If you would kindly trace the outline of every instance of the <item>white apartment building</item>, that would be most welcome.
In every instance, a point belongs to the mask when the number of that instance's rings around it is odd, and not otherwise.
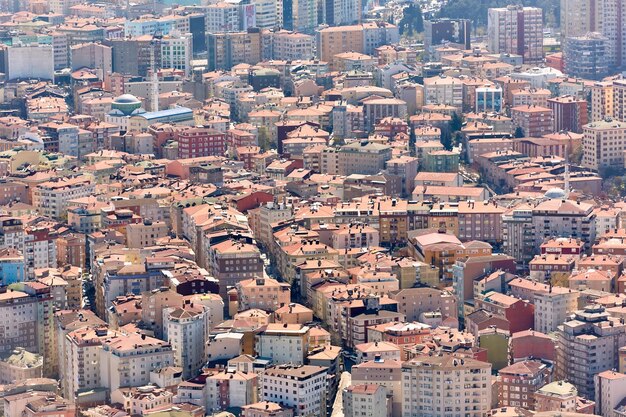
[[[317,417],[326,414],[327,368],[323,367],[306,365],[302,366],[280,365],[266,369],[261,378],[261,392],[262,400],[279,403],[294,409],[294,415],[300,417]]]
[[[384,386],[373,384],[362,384],[360,385],[353,385],[346,388],[342,391],[343,411],[345,417],[385,417],[389,415],[391,410],[390,405],[390,401],[387,397],[387,390]]]
[[[462,109],[463,103],[463,83],[460,79],[446,76],[436,76],[424,79],[424,92],[425,104],[447,105]]]
[[[620,373],[613,370],[607,370],[594,376],[595,390],[595,401],[596,405],[595,414],[605,417],[617,417],[620,415],[614,412],[615,408],[626,398],[626,374]]]
[[[102,342],[108,338],[117,337],[123,337],[120,333],[110,330],[105,326],[99,327],[88,327],[75,330],[68,333],[64,338],[61,349],[65,350],[62,356],[64,362],[60,364],[63,370],[63,378],[60,380],[64,399],[65,398],[73,404],[76,400],[77,393],[81,390],[86,390],[100,387],[101,382],[100,371],[100,352],[102,349]]]
[[[74,199],[90,196],[94,194],[95,188],[95,184],[91,178],[85,175],[80,175],[72,178],[61,178],[41,183],[34,188],[33,193],[33,204],[39,211],[41,215],[58,219],[64,217],[67,213],[68,201]]]
[[[206,8],[206,32],[209,33],[235,32],[240,29],[240,16],[239,11],[240,7],[238,4],[225,2],[220,2],[208,5]]]
[[[557,346],[556,371],[556,378],[570,382],[577,388],[580,395],[586,398],[594,398],[595,392],[594,375],[604,371],[618,368],[618,349],[626,344],[626,325],[618,319],[610,316],[602,306],[592,305],[582,310],[576,311],[574,319],[566,322],[559,326],[556,335]]]
[[[404,363],[402,368],[403,380],[403,400],[402,417],[437,417],[442,415],[480,417],[485,415],[491,408],[491,364],[468,358],[457,357],[450,355],[438,356],[420,357]]]
[[[258,375],[252,372],[230,371],[223,371],[210,375],[206,380],[205,390],[206,392],[206,412],[210,413],[232,407],[241,407],[258,401]]]
[[[209,330],[209,308],[200,304],[187,301],[183,307],[171,308],[167,308],[163,310],[163,323],[164,339],[170,342],[174,351],[174,363],[183,369],[183,378],[188,379],[194,377],[205,363],[206,359],[206,351],[205,344],[208,338]]]
[[[173,32],[166,36],[161,39],[161,68],[170,69],[172,68],[184,71],[186,76],[190,75],[191,71],[191,61],[193,53],[192,44],[192,34],[188,33],[184,34],[180,34]]]
[[[313,50],[314,40],[313,36],[300,33],[296,33],[282,30],[272,34],[273,46],[273,59],[291,61],[309,59],[314,58]]]
[[[256,336],[255,350],[260,357],[269,358],[276,364],[283,363],[287,363],[295,365],[303,365],[308,349],[308,337],[309,327],[300,324],[272,323],[267,326],[266,330]]]
[[[100,356],[100,369],[101,381],[100,386],[107,388],[112,392],[122,387],[136,387],[146,385],[150,382],[150,371],[174,365],[174,353],[170,343],[143,335],[134,333],[113,338],[104,341]]]
[[[256,26],[262,29],[271,29],[279,25],[278,18],[277,0],[252,0],[252,4],[255,6]]]

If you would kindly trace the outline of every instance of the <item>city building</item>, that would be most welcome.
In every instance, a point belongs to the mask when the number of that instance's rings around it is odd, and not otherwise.
[[[488,48],[491,53],[498,53],[515,54],[523,57],[525,64],[537,64],[543,61],[543,12],[541,8],[510,5],[502,8],[489,8],[488,13]]]
[[[305,365],[301,366],[283,365],[277,365],[266,369],[261,378],[261,396],[264,401],[280,402],[285,406],[293,408],[295,416],[312,417],[325,413],[327,397],[327,371],[324,367]]]

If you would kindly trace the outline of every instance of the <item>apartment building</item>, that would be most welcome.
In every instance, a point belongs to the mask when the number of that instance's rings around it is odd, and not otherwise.
[[[67,215],[67,210],[70,200],[86,197],[93,195],[95,190],[95,184],[90,177],[83,175],[70,178],[60,178],[51,180],[37,185],[33,191],[33,204],[39,211],[42,215],[58,219],[62,218]]]
[[[293,410],[289,408],[283,406],[277,403],[265,401],[260,402],[246,405],[242,407],[242,412],[241,417],[293,417]]]
[[[182,159],[203,157],[208,156],[224,156],[226,149],[226,145],[225,134],[210,128],[202,127],[195,127],[189,129],[183,130],[177,133],[176,138],[178,142],[178,157]]]
[[[42,378],[43,362],[43,356],[29,352],[20,347],[16,349],[9,354],[0,356],[0,384],[8,385],[20,381],[32,378]]]
[[[383,22],[371,22],[365,24],[346,26],[341,26],[329,27],[318,30],[316,34],[317,55],[320,60],[327,62],[331,64],[335,55],[346,52],[355,52],[373,55],[375,48],[385,45],[397,43],[399,39],[399,32],[397,26]]]
[[[626,397],[626,375],[612,370],[607,370],[594,376],[595,390],[595,414],[602,416],[619,416],[616,410]]]
[[[358,385],[352,385],[344,389],[342,393],[343,408],[345,417],[391,417],[391,402],[387,396],[387,389],[382,386],[374,384],[360,384]]]
[[[144,248],[154,246],[158,239],[168,236],[170,230],[167,224],[161,221],[152,221],[144,218],[144,221],[140,223],[133,223],[126,225],[126,244],[128,248]]]
[[[110,338],[103,341],[99,359],[100,371],[100,386],[107,388],[112,392],[123,387],[137,387],[147,385],[150,381],[150,372],[162,368],[174,365],[174,354],[171,343],[136,333],[131,333]]]
[[[225,297],[229,288],[234,287],[239,281],[263,276],[263,263],[260,257],[260,253],[259,249],[256,245],[245,242],[228,239],[209,247],[209,273],[220,282],[220,294]]]
[[[171,307],[163,309],[163,338],[169,342],[174,352],[174,364],[182,369],[182,374],[184,379],[188,379],[197,375],[198,372],[206,362],[206,342],[208,338],[210,327],[209,320],[210,312],[209,308],[199,303],[195,303],[191,300],[186,300],[180,307]]]
[[[545,385],[535,392],[535,411],[540,412],[553,411],[558,410],[562,412],[578,412],[577,402],[579,398],[577,389],[574,385],[565,381],[560,380]]]
[[[554,122],[553,131],[558,132],[565,131],[577,133],[582,133],[584,125],[588,124],[587,101],[578,98],[571,96],[562,96],[548,99],[547,107],[552,110]]]
[[[447,354],[416,358],[402,364],[403,395],[402,402],[402,417],[433,417],[445,414],[461,414],[466,416],[475,417],[484,416],[491,408],[491,364],[473,359],[457,357]]]
[[[624,164],[624,151],[626,151],[626,123],[608,118],[604,120],[599,120],[583,126],[583,156],[581,166],[598,171],[602,169],[615,168],[621,168]]]
[[[554,118],[553,111],[549,108],[537,106],[519,106],[511,108],[511,114],[513,125],[521,129],[525,137],[540,137],[547,134],[553,133],[554,123]]]
[[[109,338],[120,337],[120,333],[109,329],[105,326],[95,326],[91,327],[85,327],[71,331],[65,335],[62,345],[64,362],[60,365],[63,366],[63,377],[61,381],[63,396],[72,403],[77,402],[77,398],[81,391],[86,391],[97,388],[101,386],[100,352],[102,349],[102,343]]]
[[[501,8],[488,8],[488,48],[491,53],[503,53],[514,54],[522,56],[525,64],[537,64],[542,62],[543,58],[543,12],[541,8],[511,5]]]
[[[209,33],[207,41],[208,57],[208,69],[212,71],[218,69],[225,70],[229,70],[234,66],[243,63],[254,65],[262,60],[261,57],[262,50],[261,45],[261,35],[259,29],[254,28],[244,32]]]
[[[251,279],[243,280],[235,284],[235,288],[237,293],[238,309],[240,311],[251,309],[260,309],[266,311],[275,311],[280,308],[289,304],[291,300],[291,288],[289,284],[279,282],[276,280],[268,277],[264,278],[259,277]]]
[[[256,373],[250,372],[234,371],[227,370],[211,373],[206,379],[205,387],[206,395],[206,412],[212,413],[224,410],[230,407],[241,407],[258,402],[258,389],[259,377]]]
[[[500,377],[500,383],[498,387],[498,406],[503,407],[520,407],[526,409],[534,409],[534,392],[551,381],[552,371],[551,365],[538,360],[524,360],[502,368],[497,372]]]
[[[574,319],[566,322],[559,326],[556,335],[557,344],[556,379],[570,381],[584,398],[594,398],[595,392],[594,375],[607,370],[616,369],[618,365],[618,349],[626,343],[626,325],[618,319],[610,316],[603,307],[596,305],[590,305],[581,310],[576,311]]]
[[[266,369],[261,378],[261,396],[264,401],[278,402],[294,409],[294,415],[300,417],[316,417],[326,413],[327,389],[327,368],[307,365],[300,366],[284,365],[278,365]]]
[[[308,337],[309,327],[301,324],[275,323],[270,323],[263,332],[256,335],[255,351],[258,356],[271,359],[273,363],[278,364],[289,363],[295,365],[303,365],[305,361],[308,350]]]
[[[564,58],[565,72],[571,76],[594,80],[600,80],[609,74],[609,67],[605,58],[609,44],[608,39],[597,32],[590,32],[579,36],[569,37],[565,38],[564,53]],[[574,0],[575,3],[580,0]]]

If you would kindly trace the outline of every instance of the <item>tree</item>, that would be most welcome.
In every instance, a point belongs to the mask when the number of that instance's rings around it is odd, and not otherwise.
[[[424,27],[422,11],[419,5],[412,4],[403,9],[403,16],[399,23],[399,31],[400,35],[406,34],[410,36],[414,34],[421,33],[424,31]]]
[[[523,129],[519,126],[516,129],[514,134],[515,138],[524,138],[525,136]]]
[[[451,117],[451,121],[449,123],[451,132],[454,133],[461,131],[462,127],[462,121],[461,117],[456,113],[458,112],[454,112]]]
[[[452,150],[453,146],[453,142],[451,136],[452,135],[447,134],[444,132],[442,132],[440,141],[446,150]]]

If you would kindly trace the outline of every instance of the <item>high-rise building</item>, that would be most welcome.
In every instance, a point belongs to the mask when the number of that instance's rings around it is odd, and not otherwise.
[[[610,68],[618,68],[624,65],[626,57],[626,30],[623,22],[626,21],[626,6],[622,0],[561,0],[561,26],[563,38],[576,37],[583,37],[590,32],[597,32],[607,39],[603,59]]]
[[[461,46],[464,49],[469,50],[471,47],[471,21],[467,19],[446,19],[437,19],[424,21],[424,47],[426,51],[430,52],[431,48],[438,46],[444,43],[449,43]]]
[[[174,364],[182,368],[183,374],[183,378],[188,379],[195,376],[204,364],[206,360],[206,355],[205,344],[208,339],[209,329],[209,316],[210,312],[209,308],[199,303],[194,303],[188,299],[179,307],[163,309],[163,323],[164,339],[170,342],[174,351]]]
[[[570,76],[591,79],[603,79],[608,73],[608,63],[605,55],[608,49],[608,39],[597,32],[591,32],[581,36],[565,38],[564,55],[565,72]]]
[[[525,7],[513,5],[502,8],[489,8],[488,13],[488,48],[490,52],[516,54],[523,57],[525,64],[536,64],[543,61],[543,29],[542,8]]]
[[[178,34],[173,32],[163,37],[160,42],[161,52],[161,63],[160,67],[166,69],[175,69],[184,71],[186,76],[191,73],[191,61],[193,54],[192,36],[190,33],[184,34]]]
[[[601,16],[595,16],[596,4],[603,0],[560,0],[560,22],[561,34],[563,38],[582,36],[598,29],[599,24],[598,20]]]
[[[491,407],[491,364],[473,359],[457,357],[450,354],[419,357],[404,363],[402,367],[403,387],[403,402],[402,417],[415,417],[429,415],[433,416],[456,413],[467,416],[474,417],[484,416]]]
[[[614,411],[626,396],[626,375],[612,370],[607,370],[596,375],[594,379],[595,383],[595,404],[596,402],[595,414],[602,416],[620,416]]]
[[[582,127],[588,123],[587,101],[570,95],[552,98],[547,101],[547,107],[553,111],[554,123],[553,131],[557,132],[564,131],[579,133],[582,133]]]
[[[557,349],[556,378],[571,382],[577,389],[580,395],[586,398],[594,398],[595,393],[594,376],[599,373],[607,370],[616,369],[618,365],[618,349],[626,344],[626,325],[620,319],[612,317],[605,311],[604,307],[597,305],[591,305],[582,310],[576,311],[573,319],[560,325],[556,333]]]
[[[498,388],[498,405],[501,407],[520,407],[526,409],[534,409],[534,392],[551,380],[552,369],[550,364],[534,359],[520,361],[499,370],[498,375],[500,376],[501,382]]]
[[[253,65],[261,61],[261,35],[259,29],[251,29],[245,32],[219,33],[209,33],[207,42],[208,58],[208,69],[212,71],[218,69],[229,70],[235,65],[243,63],[247,63]]]
[[[317,2],[314,0],[278,0],[282,2],[282,27],[291,31],[295,31],[303,33],[312,34],[317,26],[318,22],[318,17]]]
[[[605,168],[617,168],[623,166],[623,153],[626,149],[626,123],[609,119],[596,121],[583,126],[583,151],[582,166],[588,168],[598,170]]]
[[[318,10],[319,14],[318,19],[318,23],[332,26],[347,25],[358,23],[361,21],[362,11],[362,0],[324,0],[319,3]]]

